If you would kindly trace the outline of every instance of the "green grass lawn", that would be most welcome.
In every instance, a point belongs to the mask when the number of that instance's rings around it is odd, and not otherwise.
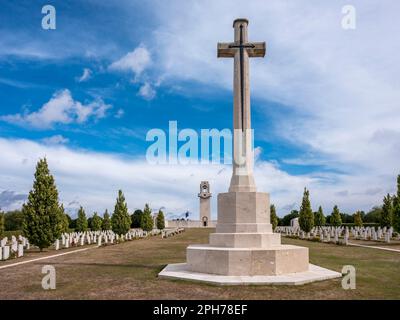
[[[381,299],[400,299],[400,253],[383,251],[375,249],[332,245],[300,240],[282,238],[284,243],[310,247],[310,262],[340,272],[344,265],[353,265],[357,272],[357,288],[353,290],[343,290],[341,284],[341,279],[337,279],[296,286],[220,286],[177,280],[158,279],[157,274],[168,263],[184,262],[186,245],[194,243],[207,243],[210,229],[188,229],[185,233],[162,240],[160,236],[92,249],[86,251],[0,270],[0,299]],[[41,286],[42,276],[41,272],[42,266],[47,264],[54,265],[57,273],[57,290],[44,291]]]

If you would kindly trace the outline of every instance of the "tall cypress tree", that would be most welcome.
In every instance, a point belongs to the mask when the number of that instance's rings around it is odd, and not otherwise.
[[[144,208],[142,217],[141,222],[141,228],[146,231],[151,231],[153,228],[153,219],[151,215],[151,210],[148,204],[145,204],[145,208]]]
[[[23,233],[28,239],[30,243],[39,247],[41,251],[45,248],[49,247],[55,240],[59,238],[63,230],[63,218],[64,214],[63,209],[60,205],[58,199],[58,193],[53,176],[50,173],[46,158],[39,160],[36,167],[35,178],[32,189],[29,194],[27,203],[24,204],[22,209],[23,217]]]
[[[342,224],[342,220],[341,217],[340,212],[337,205],[335,205],[333,209],[333,211],[330,218],[330,224],[334,226],[340,226]]]
[[[276,209],[273,203],[272,205],[271,203],[270,208],[270,221],[272,225],[273,231],[275,230],[278,224],[278,218],[276,214]]]
[[[164,215],[162,210],[159,210],[159,214],[158,212],[156,223],[157,221],[157,229],[163,230],[164,228],[165,230],[165,220]]]
[[[361,213],[362,212],[358,211],[353,215],[354,219],[354,225],[360,227],[364,226],[363,225],[363,223]]]
[[[299,217],[299,225],[302,230],[307,233],[311,231],[314,225],[314,216],[312,211],[310,202],[309,197],[309,192],[305,187],[302,202],[302,204],[300,208]]]
[[[315,225],[318,226],[324,226],[326,222],[326,219],[323,213],[323,210],[321,206],[319,206],[318,210],[315,214],[314,217]]]
[[[69,230],[69,226],[70,222],[68,218],[68,216],[65,212],[63,205],[64,204],[61,204],[62,218],[62,232],[67,233]]]
[[[127,204],[124,196],[122,190],[120,190],[119,189],[113,214],[111,218],[112,228],[113,231],[118,234],[124,234],[128,232],[130,228],[131,224],[131,220],[130,216],[128,212]]]
[[[102,221],[101,217],[98,216],[97,212],[94,212],[91,222],[91,226],[90,227],[92,231],[100,231],[102,228]]]
[[[383,204],[381,218],[381,226],[384,227],[388,227],[392,226],[393,220],[393,207],[392,198],[389,193],[387,196],[385,196],[383,200]]]
[[[76,229],[78,232],[82,232],[87,231],[88,227],[88,222],[84,208],[81,206],[78,212],[78,216],[76,224]]]
[[[103,216],[102,227],[103,230],[110,230],[112,229],[110,216],[107,209],[106,210]]]
[[[398,175],[397,180],[397,193],[393,201],[394,208],[393,209],[393,224],[396,231],[400,232],[400,175]]]

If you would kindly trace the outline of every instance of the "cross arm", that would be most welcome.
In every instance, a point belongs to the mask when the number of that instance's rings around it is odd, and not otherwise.
[[[255,47],[252,47],[246,48],[249,57],[264,57],[266,52],[266,43],[264,42],[251,42],[253,43],[249,43]]]
[[[266,52],[266,43],[264,42],[255,42],[251,43],[248,43],[244,44],[244,46],[247,52],[249,57],[264,57]],[[217,57],[220,58],[231,58],[235,56],[236,50],[237,48],[231,46],[238,46],[238,44],[236,43],[218,43],[217,48]]]
[[[220,58],[230,58],[234,57],[236,50],[235,48],[230,48],[231,45],[234,45],[234,43],[218,43],[217,48],[217,57]]]

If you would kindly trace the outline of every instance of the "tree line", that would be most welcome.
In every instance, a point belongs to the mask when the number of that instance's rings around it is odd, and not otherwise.
[[[343,224],[351,224],[362,227],[364,223],[378,224],[382,227],[392,227],[398,232],[400,232],[400,175],[397,176],[397,191],[395,195],[388,194],[384,197],[382,206],[374,206],[367,214],[363,211],[357,211],[352,215],[344,213],[341,213],[337,205],[334,206],[330,215],[325,216],[322,208],[320,205],[317,212],[313,212],[311,208],[310,195],[309,191],[305,187],[300,210],[293,210],[282,218],[279,218],[276,214],[276,210],[274,205],[271,205],[270,209],[271,215],[271,223],[274,229],[278,226],[286,226],[290,225],[290,221],[295,218],[299,218],[299,224],[301,229],[306,232],[310,232],[314,226],[323,226],[327,225],[336,226],[340,226]]]
[[[146,204],[144,210],[137,210],[131,215],[129,214],[127,204],[122,190],[119,190],[114,209],[110,216],[107,209],[101,218],[96,211],[91,217],[87,218],[84,208],[81,206],[78,211],[77,218],[73,220],[65,211],[63,205],[59,203],[58,193],[54,178],[49,171],[47,160],[45,158],[39,160],[36,167],[33,186],[28,196],[27,202],[23,205],[22,210],[17,210],[5,213],[0,212],[0,237],[5,230],[22,230],[23,235],[28,238],[30,243],[42,249],[48,247],[65,232],[77,231],[80,232],[89,231],[112,230],[118,234],[124,234],[128,232],[130,228],[141,228],[146,231],[151,231],[154,225],[150,207]],[[159,229],[165,229],[165,219],[162,211],[160,208],[156,220],[156,227]]]

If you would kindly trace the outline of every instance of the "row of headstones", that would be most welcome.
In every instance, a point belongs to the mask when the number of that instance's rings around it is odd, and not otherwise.
[[[161,234],[163,238],[171,236],[180,233],[185,229],[182,228],[177,228],[170,230],[165,230],[153,229],[152,231],[148,232],[141,229],[132,229],[125,234],[119,235],[110,230],[102,231],[89,231],[83,232],[63,233],[60,238],[55,241],[54,246],[55,250],[59,250],[62,248],[67,248],[75,246],[81,246],[95,244],[99,246],[118,243],[125,241],[131,241],[131,240],[144,238]],[[7,260],[12,257],[17,258],[24,256],[24,249],[29,250],[30,246],[29,240],[19,234],[18,238],[12,235],[10,241],[7,236],[0,241],[0,260]]]
[[[145,231],[141,229],[132,229],[125,234],[120,235],[115,233],[111,230],[99,231],[89,231],[81,232],[65,233],[61,235],[61,239],[57,239],[54,244],[55,250],[59,250],[62,248],[66,249],[73,246],[81,246],[95,244],[99,246],[110,244],[114,244],[126,241],[130,241],[135,239],[139,239],[160,234],[162,230],[154,229],[149,232]]]
[[[28,239],[27,239],[21,235],[18,236],[18,238],[13,235],[10,240],[8,237],[3,238],[0,242],[0,260],[7,260],[11,258],[11,257],[18,258],[23,256],[24,254],[24,249],[29,249],[30,245]]]
[[[303,239],[308,239],[313,238],[317,236],[320,238],[320,241],[324,241],[325,238],[327,242],[335,241],[333,242],[339,242],[339,238],[343,238],[345,244],[347,244],[350,238],[357,239],[378,241],[379,240],[383,240],[389,244],[393,236],[393,227],[388,228],[384,227],[385,228],[378,227],[376,230],[375,227],[352,227],[350,228],[346,226],[336,227],[330,226],[314,227],[309,234],[302,231],[298,226],[292,227],[286,226],[284,227],[280,226],[275,229],[275,231],[284,234],[288,236],[296,236]],[[396,238],[400,239],[399,234]]]
[[[175,227],[177,228],[170,229],[166,229],[162,230],[161,234],[162,238],[165,238],[173,236],[181,233],[185,231],[185,229],[180,227]]]

